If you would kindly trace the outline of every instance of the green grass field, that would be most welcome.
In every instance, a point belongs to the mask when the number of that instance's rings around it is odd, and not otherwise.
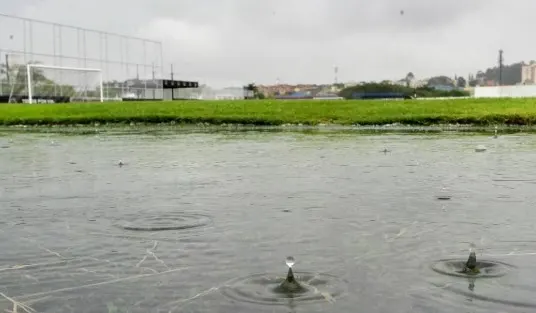
[[[376,125],[396,123],[411,125],[458,124],[488,125],[495,124],[531,125],[536,123],[536,99],[448,99],[442,100],[369,101],[297,100],[187,101],[164,102],[160,101],[51,104],[0,104],[0,125],[56,125],[100,123],[166,123],[170,122],[183,123],[238,124],[265,125],[298,124],[310,125],[323,124],[331,124],[348,125],[352,124],[369,125]]]

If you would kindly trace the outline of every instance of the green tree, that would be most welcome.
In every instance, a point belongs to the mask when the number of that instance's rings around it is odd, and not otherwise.
[[[404,80],[405,80],[406,84],[406,87],[410,87],[411,85],[411,84],[415,78],[414,74],[411,72],[409,72],[406,76]]]
[[[524,62],[519,62],[512,64],[504,66],[502,72],[502,83],[505,85],[513,85],[521,83],[521,70]],[[485,71],[479,71],[479,74],[477,74],[477,78],[481,78],[483,80],[490,81],[488,80],[499,82],[500,70],[498,67],[487,68]]]
[[[17,64],[8,66],[7,64],[0,64],[0,74],[4,75],[1,82],[4,88],[8,86],[9,92],[3,91],[4,94],[11,94],[15,96],[24,95],[28,94],[28,84],[27,69],[26,65]],[[76,92],[73,86],[58,84],[46,77],[42,69],[38,68],[32,68],[31,74],[32,92],[34,96],[45,95],[58,95],[70,97],[74,96]],[[32,62],[32,64],[37,64],[37,62]]]
[[[244,85],[244,90],[249,93],[248,94],[246,97],[247,98],[260,99],[264,99],[265,97],[265,95],[259,91],[259,90],[255,83],[251,83],[245,86]]]
[[[467,82],[464,78],[460,76],[460,77],[457,78],[457,87],[464,88],[467,86]]]
[[[438,76],[430,78],[428,81],[428,86],[435,86],[437,85],[450,86],[454,87],[456,85],[455,84],[454,80],[449,77],[442,75],[443,76]]]
[[[389,93],[391,92],[402,93],[407,96],[413,96],[415,93],[419,98],[428,97],[460,97],[469,95],[467,92],[459,90],[446,91],[438,90],[428,86],[419,87],[414,89],[399,85],[385,82],[378,83],[374,82],[364,83],[351,87],[345,88],[339,92],[339,96],[343,97],[351,100],[354,93]]]

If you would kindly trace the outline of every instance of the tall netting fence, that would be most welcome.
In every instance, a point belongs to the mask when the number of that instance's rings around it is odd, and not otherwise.
[[[72,101],[90,100],[101,100],[100,96],[95,96],[95,82],[98,71],[84,71],[87,70],[99,70],[102,77],[102,101],[113,101],[125,98],[164,100],[163,77],[162,43],[158,41],[71,26],[0,14],[0,101],[28,99],[28,93],[26,64],[42,64],[40,80],[33,81],[39,86],[33,90],[33,97],[70,96]],[[34,71],[31,75],[35,77],[37,68],[33,67]]]

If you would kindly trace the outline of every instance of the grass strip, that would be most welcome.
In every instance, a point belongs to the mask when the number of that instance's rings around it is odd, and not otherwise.
[[[214,124],[274,125],[291,124],[315,125],[322,124],[355,125],[382,125],[396,123],[411,125],[460,124],[483,125],[497,124],[518,125],[533,125],[536,120],[536,99],[509,99],[452,99],[430,100],[393,100],[389,101],[373,100],[334,101],[330,100],[279,100],[157,101],[88,103],[46,104],[0,104],[0,125],[63,125],[105,123],[111,124],[134,123],[166,123],[173,122],[187,124],[205,123]]]

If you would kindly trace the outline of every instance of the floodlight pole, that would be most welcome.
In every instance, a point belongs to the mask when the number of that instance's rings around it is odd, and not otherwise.
[[[173,68],[173,64],[171,64],[171,80],[173,84],[174,77]],[[171,100],[174,100],[174,88],[171,88]]]
[[[7,51],[5,54],[6,71],[6,76],[8,84],[9,87],[10,85],[10,75],[9,70],[10,72],[9,63],[9,55]]]
[[[32,94],[31,77],[31,65],[29,64],[26,65],[27,69],[27,74],[28,92],[28,100],[29,104],[32,104]]]
[[[504,62],[503,55],[503,49],[499,50],[499,56],[498,60],[499,66],[499,86],[502,86],[502,82],[503,66],[503,60]]]
[[[99,76],[100,80],[99,78],[100,92],[100,101],[101,103],[104,102],[103,84],[103,77],[102,72],[99,72]]]
[[[153,61],[152,64],[152,79],[154,86],[153,90],[152,88],[153,100],[156,98],[155,95],[156,84],[155,77],[155,65]]]

